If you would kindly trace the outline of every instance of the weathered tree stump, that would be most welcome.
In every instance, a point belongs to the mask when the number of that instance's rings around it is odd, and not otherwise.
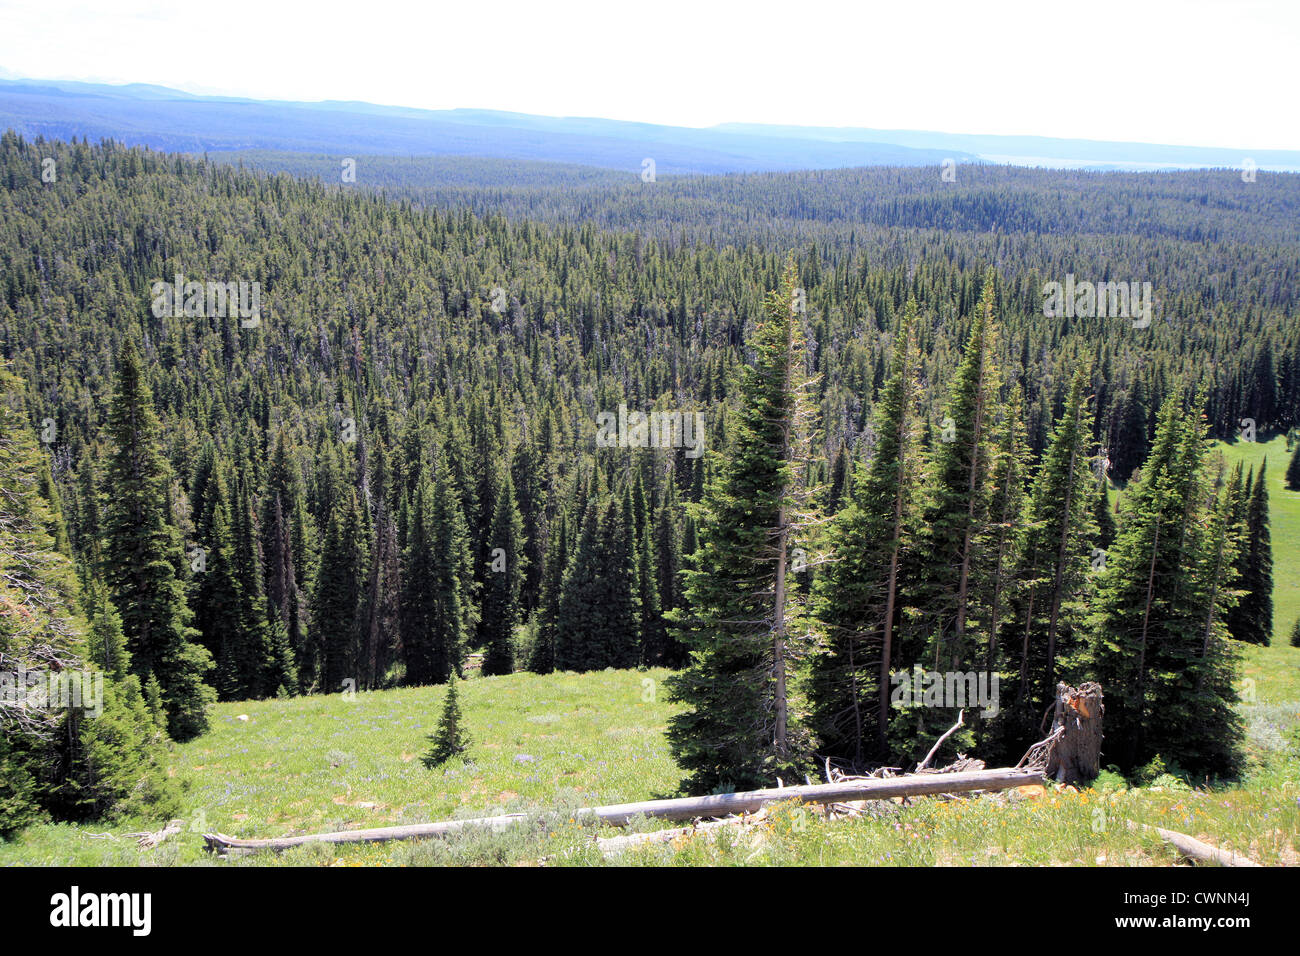
[[[1094,682],[1086,682],[1076,689],[1064,683],[1058,684],[1053,725],[1053,731],[1062,731],[1049,752],[1046,775],[1060,783],[1072,784],[1091,781],[1099,775],[1104,708],[1102,687]]]

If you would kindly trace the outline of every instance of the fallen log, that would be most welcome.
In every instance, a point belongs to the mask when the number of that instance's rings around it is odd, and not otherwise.
[[[1248,867],[1260,867],[1260,864],[1244,856],[1225,850],[1220,849],[1185,834],[1150,825],[1140,824],[1143,830],[1153,831],[1163,840],[1173,846],[1186,857],[1205,862],[1213,862],[1225,866]]]
[[[819,804],[974,791],[995,791],[1044,782],[1040,771],[1004,768],[954,773],[937,773],[882,779],[864,779],[705,796],[648,801],[581,809],[573,815],[580,820],[623,826],[638,816],[672,820],[724,817],[756,812],[768,804],[793,800]],[[392,827],[353,830],[268,839],[239,839],[216,833],[203,835],[208,852],[279,850],[314,842],[334,844],[398,840],[442,836],[467,828],[484,827],[500,831],[530,818],[528,814],[508,814],[496,816]]]

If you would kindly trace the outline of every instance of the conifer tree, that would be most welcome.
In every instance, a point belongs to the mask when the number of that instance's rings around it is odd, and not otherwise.
[[[210,654],[195,642],[199,634],[192,628],[179,567],[182,559],[181,541],[171,518],[168,494],[171,471],[161,452],[160,428],[134,343],[130,339],[122,349],[107,430],[110,452],[105,474],[105,575],[127,639],[132,669],[144,682],[156,676],[161,687],[171,737],[186,741],[207,729],[206,707],[215,696],[202,679],[213,666]]]
[[[641,660],[641,643],[643,632],[643,621],[640,603],[640,565],[638,559],[638,539],[630,489],[625,485],[620,499],[610,499],[602,525],[602,549],[604,565],[612,572],[605,595],[601,600],[606,618],[604,635],[609,666],[620,668],[636,666]]]
[[[294,684],[285,689],[295,694],[300,688],[301,670],[307,651],[304,603],[298,584],[289,523],[286,518],[280,497],[277,493],[272,503],[269,525],[265,530],[267,607],[278,622],[278,630],[283,632],[283,639],[289,650],[295,676]]]
[[[984,671],[991,673],[999,668],[1004,658],[1004,650],[1000,643],[1001,633],[1020,584],[1021,569],[1015,566],[1016,546],[1022,531],[1028,453],[1023,415],[1023,393],[1017,384],[997,424],[997,444],[996,463],[993,467],[989,517],[980,545],[984,558],[977,602],[981,624],[987,635],[987,648],[984,658]]]
[[[98,713],[89,718],[79,708],[53,709],[26,706],[0,694],[0,834],[9,834],[49,813],[59,819],[83,819],[94,816],[171,814],[176,808],[177,787],[166,777],[163,730],[143,707],[138,676],[126,673],[130,663],[119,618],[102,584],[89,578],[90,589],[82,595],[69,557],[60,550],[58,532],[63,523],[58,497],[51,495],[41,476],[49,468],[21,414],[18,381],[0,366],[0,668],[65,672],[75,681],[77,668],[104,672]],[[90,701],[91,687],[82,684],[83,701]],[[78,605],[84,606],[90,625],[87,629]]]
[[[273,651],[273,637],[268,628],[271,619],[263,586],[264,575],[251,495],[248,489],[249,479],[242,474],[236,483],[233,500],[236,506],[232,530],[234,567],[238,569],[237,615],[238,625],[234,647],[239,688],[238,698],[262,698],[274,695],[279,687],[293,681],[294,677],[287,669],[288,662]]]
[[[108,679],[120,681],[127,677],[130,663],[120,617],[113,606],[106,587],[97,579],[92,579],[82,586],[85,597],[86,614],[89,624],[87,635],[88,650],[87,659],[90,664],[104,671]]]
[[[1237,585],[1243,592],[1237,605],[1229,615],[1229,629],[1235,639],[1254,644],[1267,645],[1271,642],[1273,626],[1273,565],[1267,484],[1267,462],[1265,458],[1253,482],[1248,480],[1242,528],[1245,537],[1237,562],[1238,573]]]
[[[1021,546],[1022,562],[1022,591],[1015,607],[1013,635],[1017,660],[1019,730],[1022,736],[1031,735],[1046,703],[1053,698],[1060,673],[1059,659],[1074,653],[1080,640],[1090,573],[1105,560],[1105,555],[1092,553],[1096,534],[1090,494],[1094,479],[1088,464],[1092,459],[1086,409],[1086,371],[1080,368],[1073,378],[1064,409],[1033,482]]]
[[[663,660],[667,652],[668,637],[659,590],[659,578],[656,565],[656,547],[653,524],[648,518],[643,522],[636,549],[638,596],[640,619],[639,625],[640,663],[652,666]]]
[[[347,488],[340,495],[328,524],[315,591],[312,619],[318,679],[316,690],[327,693],[339,692],[345,680],[357,681],[361,639],[360,597],[364,590],[366,554],[355,492]]]
[[[695,792],[772,783],[775,775],[794,776],[807,765],[812,745],[792,678],[805,650],[787,579],[789,560],[808,490],[800,487],[800,438],[808,432],[809,413],[802,333],[795,308],[797,277],[788,267],[778,290],[767,294],[765,317],[752,336],[753,363],[741,370],[739,404],[732,419],[727,451],[697,508],[700,542],[692,566],[685,574],[689,611],[678,615],[680,638],[692,648],[688,668],[670,678],[669,690],[686,708],[670,722],[669,740],[677,760],[690,774],[688,785]]]
[[[517,447],[510,467],[522,526],[523,554],[524,558],[523,571],[524,577],[520,592],[522,612],[525,616],[534,611],[540,598],[542,576],[544,572],[547,530],[546,521],[546,497],[543,485],[543,460],[532,441],[524,440]]]
[[[626,496],[622,502],[609,495],[603,502],[594,493],[589,496],[581,532],[563,584],[554,633],[554,667],[558,670],[582,671],[612,667],[632,667],[639,661],[640,620],[636,581],[636,567],[630,538],[631,513]]]
[[[90,718],[74,709],[67,716],[70,743],[63,777],[51,800],[61,816],[76,819],[140,816],[167,819],[180,811],[180,789],[168,776],[164,732],[152,716],[136,675],[132,674],[119,681],[105,681],[100,715]]]
[[[887,380],[874,413],[873,428],[878,440],[870,461],[851,482],[852,491],[830,525],[827,544],[833,558],[817,578],[814,613],[826,633],[827,648],[813,660],[809,689],[813,727],[824,751],[861,761],[866,754],[884,756],[889,717],[890,669],[895,656],[894,635],[898,613],[900,553],[914,513],[919,464],[917,441],[915,326],[918,306],[910,300],[894,334],[894,346]]]
[[[979,543],[988,512],[995,447],[991,436],[998,375],[994,354],[997,330],[994,313],[995,277],[991,269],[986,277],[962,359],[951,386],[946,415],[927,484],[920,550],[926,557],[911,597],[928,643],[927,655],[937,668],[941,663],[955,671],[982,657],[982,648],[976,648],[969,628],[972,605],[972,585],[979,572]]]
[[[846,445],[842,442],[832,465],[830,480],[827,485],[825,510],[827,514],[835,514],[851,493],[851,488],[853,460]]]
[[[458,688],[459,680],[453,675],[448,683],[438,727],[429,737],[431,746],[421,760],[430,770],[467,751],[470,745],[470,737],[463,727],[463,721],[458,698]]]
[[[530,654],[528,669],[535,673],[551,673],[555,668],[556,635],[559,607],[569,556],[569,538],[566,514],[562,510],[556,519],[557,528],[552,536],[547,555],[537,616],[537,635]]]
[[[490,546],[489,569],[481,607],[479,627],[479,644],[485,648],[482,671],[485,676],[512,673],[515,666],[514,631],[522,615],[520,595],[524,580],[525,555],[522,519],[516,502],[513,480],[509,470],[503,468],[500,479],[496,484],[497,499],[494,506],[489,541]]]
[[[434,467],[434,483],[421,475],[412,504],[402,576],[402,593],[400,619],[401,649],[406,668],[406,682],[417,685],[441,683],[460,670],[461,655],[466,633],[464,557],[469,547],[468,534],[446,461],[441,457]]]
[[[1130,387],[1123,395],[1117,406],[1113,434],[1108,447],[1113,466],[1112,474],[1119,482],[1125,482],[1142,462],[1150,446],[1150,425],[1151,409],[1145,380],[1140,373],[1135,375]]]
[[[214,657],[216,664],[214,680],[219,697],[224,700],[236,700],[245,696],[238,666],[237,643],[242,639],[241,600],[242,583],[236,557],[229,508],[229,492],[224,475],[215,474],[205,489],[205,515],[201,516],[205,534],[200,545],[201,557],[196,560],[193,577],[195,592],[193,600],[195,611],[194,622],[204,645]]]
[[[381,686],[392,660],[400,613],[401,561],[396,524],[389,511],[384,495],[376,495],[368,584],[365,604],[366,624],[363,680],[366,687]]]
[[[306,600],[300,582],[304,568],[299,562],[304,541],[295,542],[295,527],[306,521],[299,481],[289,461],[285,435],[279,431],[274,441],[261,522],[262,546],[265,568],[265,590],[270,609],[279,619],[292,654],[294,667],[300,683],[305,678],[310,682],[309,650],[307,640]],[[303,689],[301,683],[296,687],[285,689],[294,692]]]
[[[597,602],[602,570],[599,566],[600,556],[599,502],[589,498],[579,514],[579,527],[571,558],[567,563],[556,613],[553,641],[553,667],[557,670],[585,671],[594,666],[595,655],[593,646],[598,639],[597,633],[603,621]]]
[[[1285,476],[1286,486],[1289,490],[1296,491],[1300,491],[1300,440],[1295,444],[1295,448]]]
[[[677,669],[685,663],[688,651],[667,628],[666,623],[674,611],[681,606],[681,571],[683,564],[681,534],[675,485],[669,484],[654,523],[654,567],[657,577],[657,594],[660,605],[660,615],[664,625],[654,633],[654,638],[662,642],[657,651],[649,655],[648,662]]]

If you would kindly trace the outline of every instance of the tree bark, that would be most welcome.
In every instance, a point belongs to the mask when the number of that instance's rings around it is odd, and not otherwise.
[[[1063,683],[1058,684],[1053,729],[1062,731],[1049,753],[1046,775],[1061,783],[1072,784],[1089,782],[1099,776],[1104,708],[1102,687],[1094,682],[1086,682],[1076,689]]]

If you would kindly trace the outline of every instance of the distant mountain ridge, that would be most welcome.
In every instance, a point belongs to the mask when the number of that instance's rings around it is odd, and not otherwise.
[[[1300,151],[1232,149],[1226,148],[1010,135],[942,133],[934,131],[849,128],[774,126],[756,124],[726,123],[714,128],[726,132],[761,134],[767,136],[843,142],[880,141],[916,148],[969,152],[987,161],[1021,165],[1046,165],[1091,168],[1193,168],[1238,167],[1248,158],[1261,169],[1300,171]],[[1036,159],[1053,160],[1049,162],[1032,162]]]
[[[845,129],[731,123],[703,129],[583,117],[553,117],[480,109],[427,110],[348,101],[296,102],[199,95],[148,84],[111,85],[68,81],[0,79],[0,129],[12,128],[29,137],[108,139],[170,151],[284,150],[320,153],[417,156],[457,155],[579,164],[641,174],[644,159],[654,159],[656,175],[783,171],[884,165],[912,166],[983,162],[1106,169],[1232,167],[1250,158],[1260,169],[1300,171],[1300,151],[1242,150],[1012,136],[992,136],[897,130]]]

